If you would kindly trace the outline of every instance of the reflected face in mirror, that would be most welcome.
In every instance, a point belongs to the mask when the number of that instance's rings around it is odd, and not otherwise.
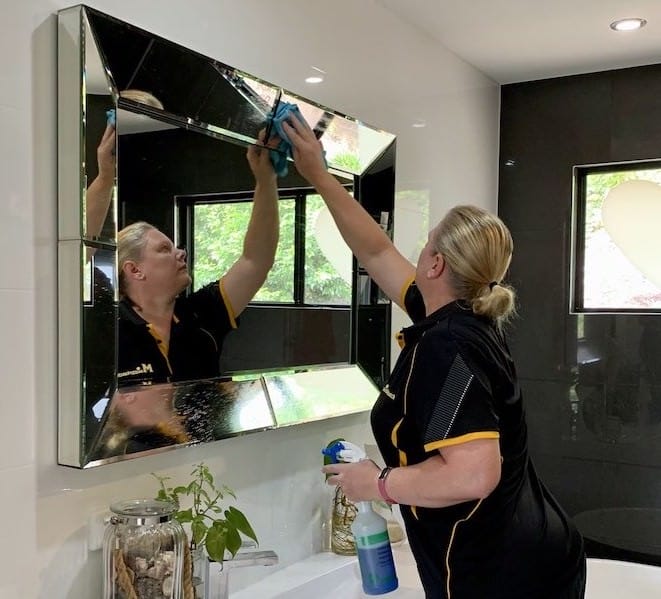
[[[173,301],[191,282],[186,260],[186,251],[176,247],[166,235],[148,223],[138,222],[124,228],[118,234],[118,257],[121,294],[130,298],[137,307],[143,305],[142,298],[152,301]]]

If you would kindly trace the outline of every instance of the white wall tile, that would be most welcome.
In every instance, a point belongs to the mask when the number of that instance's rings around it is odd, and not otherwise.
[[[0,470],[1,483],[0,488],[0,511],[3,515],[2,524],[0,528],[0,599],[30,598],[36,597],[35,564],[37,564],[35,518],[36,489],[35,482],[36,476],[34,467],[28,467],[4,469]]]
[[[0,436],[0,473],[6,469],[32,464],[34,460],[35,431],[34,404],[34,344],[35,330],[34,326],[33,293],[29,291],[0,290],[0,331],[3,331],[3,340],[0,345],[0,420],[3,424],[3,430]]]
[[[0,220],[0,271],[3,275],[0,281],[0,289],[30,289],[34,287],[33,270],[33,206],[30,145],[30,112],[16,108],[0,106],[0,129],[3,139],[0,145],[0,196],[4,214]]]

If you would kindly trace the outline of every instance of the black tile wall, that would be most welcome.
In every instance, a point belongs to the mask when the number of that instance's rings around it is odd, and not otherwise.
[[[499,213],[513,232],[515,251],[509,276],[519,295],[519,317],[511,324],[509,336],[525,395],[532,456],[544,481],[591,540],[587,548],[595,555],[658,563],[661,559],[661,543],[649,543],[649,538],[661,539],[661,315],[585,315],[580,317],[569,314],[569,287],[572,181],[572,167],[579,165],[661,158],[661,65],[649,66],[502,86],[499,195]],[[632,514],[644,514],[648,527],[631,526],[624,535],[618,522]],[[598,515],[601,532],[597,535],[588,523],[596,519],[585,513]],[[579,318],[583,321],[584,337],[578,342]]]

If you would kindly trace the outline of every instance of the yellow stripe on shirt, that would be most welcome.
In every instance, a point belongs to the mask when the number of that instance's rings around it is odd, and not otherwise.
[[[500,437],[499,432],[495,431],[484,431],[478,432],[470,433],[457,437],[439,440],[425,444],[424,447],[425,451],[428,452],[446,447],[457,445],[480,439],[499,439]]]
[[[169,360],[169,345],[160,335],[152,323],[147,323],[147,330],[155,340],[158,348],[160,352],[164,358],[168,369],[170,374],[174,374]]]
[[[450,554],[456,535],[459,525],[469,520],[476,513],[484,499],[480,499],[471,511],[466,517],[455,522],[453,526],[445,557],[445,562],[447,575],[446,580],[446,594],[448,599],[452,598],[450,585],[451,577],[450,558]]]
[[[227,310],[230,319],[230,323],[233,329],[237,329],[238,327],[236,320],[235,313],[228,296],[224,288],[223,280],[222,277],[219,281],[219,287],[220,293]]]

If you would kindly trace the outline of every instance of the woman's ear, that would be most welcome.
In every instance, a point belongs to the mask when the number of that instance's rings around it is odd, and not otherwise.
[[[138,266],[137,263],[131,260],[127,260],[123,265],[122,270],[126,278],[141,280],[145,278],[145,276]]]
[[[428,269],[427,274],[427,279],[433,279],[437,278],[441,276],[445,268],[445,261],[442,254],[436,253],[433,257],[432,267]]]

